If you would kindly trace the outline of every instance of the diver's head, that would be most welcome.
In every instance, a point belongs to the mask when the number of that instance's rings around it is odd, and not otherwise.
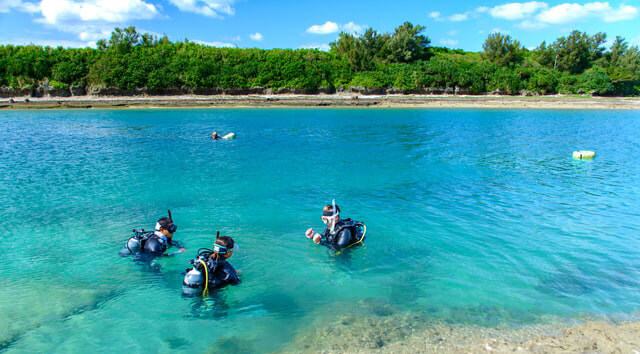
[[[219,137],[217,132],[215,130],[213,133],[212,131],[211,137],[214,139],[218,139]]]
[[[211,254],[210,258],[215,259],[213,260],[227,259],[231,257],[235,248],[235,244],[233,238],[226,236],[218,236],[214,244],[214,253]]]
[[[158,219],[156,226],[156,230],[159,231],[169,238],[171,238],[176,231],[178,226],[174,224],[172,220],[167,217],[163,217],[163,218]]]
[[[323,212],[321,218],[323,222],[324,223],[330,228],[331,228],[340,220],[339,216],[340,210],[339,206],[335,204],[329,204],[323,208]],[[335,209],[334,210],[334,205],[335,205]]]

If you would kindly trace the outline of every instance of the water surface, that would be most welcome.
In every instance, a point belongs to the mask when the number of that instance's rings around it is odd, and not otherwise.
[[[358,309],[373,317],[408,312],[457,324],[520,326],[533,325],[551,316],[570,319],[590,315],[635,319],[640,305],[640,219],[640,167],[635,157],[640,147],[640,111],[618,111],[354,109],[197,109],[183,110],[0,111],[0,216],[5,230],[0,245],[0,350],[57,352],[272,351],[280,349],[305,332],[317,317],[335,318]],[[242,285],[223,290],[205,302],[180,297],[182,274],[198,247],[211,246],[216,229],[235,238],[242,250],[230,262],[244,272]],[[175,237],[188,245],[187,254],[161,260],[151,269],[116,255],[133,227],[151,227],[170,207],[179,229]],[[367,222],[367,245],[338,256],[310,243],[302,234],[310,226],[321,229],[320,209],[334,197],[344,216]],[[570,154],[577,149],[593,149],[599,155],[592,161],[574,161]],[[208,135],[212,131],[238,133],[235,141],[211,141]]]

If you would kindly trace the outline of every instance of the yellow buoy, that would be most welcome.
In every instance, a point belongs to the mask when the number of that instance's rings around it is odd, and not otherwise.
[[[573,154],[573,158],[578,159],[591,159],[595,157],[595,152],[593,151],[584,150],[580,150],[578,151],[574,151]]]

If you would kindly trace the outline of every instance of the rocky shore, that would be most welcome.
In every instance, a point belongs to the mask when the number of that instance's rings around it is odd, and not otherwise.
[[[157,96],[145,95],[83,95],[63,97],[50,96],[34,97],[27,95],[0,98],[0,109],[93,109],[130,108],[189,108],[236,107],[337,107],[428,108],[531,108],[554,109],[640,109],[640,97],[631,97],[553,96],[454,95],[444,94],[439,95],[427,94],[386,94],[382,95],[349,93],[321,94],[283,94],[198,95],[194,94]]]
[[[557,320],[515,328],[507,326],[487,326],[454,324],[443,321],[434,321],[422,316],[404,314],[389,316],[379,316],[345,315],[332,321],[322,320],[300,333],[290,346],[282,350],[283,353],[303,352],[324,353],[392,353],[397,354],[422,353],[439,354],[472,353],[621,353],[640,354],[640,322],[626,322],[615,324],[597,321],[588,321],[581,324],[572,326],[565,322]]]

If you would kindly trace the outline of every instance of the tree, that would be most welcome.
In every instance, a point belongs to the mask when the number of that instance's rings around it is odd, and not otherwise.
[[[508,35],[504,35],[498,32],[494,32],[488,36],[483,46],[484,54],[488,60],[499,66],[506,67],[513,67],[518,64],[522,63],[524,50],[523,49],[518,41],[513,39]]]
[[[345,58],[354,70],[359,71],[366,71],[375,69],[375,59],[384,44],[384,38],[371,28],[368,28],[361,38],[348,33],[341,33],[337,41],[330,44],[332,51]]]
[[[624,55],[628,48],[628,44],[624,38],[620,36],[616,36],[616,37],[607,56],[608,56],[609,66],[616,66]]]
[[[137,32],[135,26],[130,26],[123,29],[119,28],[115,28],[112,34],[108,44],[109,48],[113,49],[117,51],[125,52],[130,50],[131,48],[140,44],[141,35]]]
[[[428,48],[431,40],[426,36],[422,34],[426,28],[420,25],[414,25],[410,22],[406,22],[402,25],[397,27],[394,32],[385,42],[381,50],[381,56],[386,62],[393,63],[409,63],[414,61],[427,59],[429,56]]]
[[[606,34],[602,33],[597,33],[591,37],[585,33],[575,30],[568,36],[557,39],[553,46],[554,59],[553,68],[560,71],[569,72],[573,74],[578,74],[583,72],[587,69],[592,66],[593,62],[603,56],[604,49],[603,45],[606,40]]]

